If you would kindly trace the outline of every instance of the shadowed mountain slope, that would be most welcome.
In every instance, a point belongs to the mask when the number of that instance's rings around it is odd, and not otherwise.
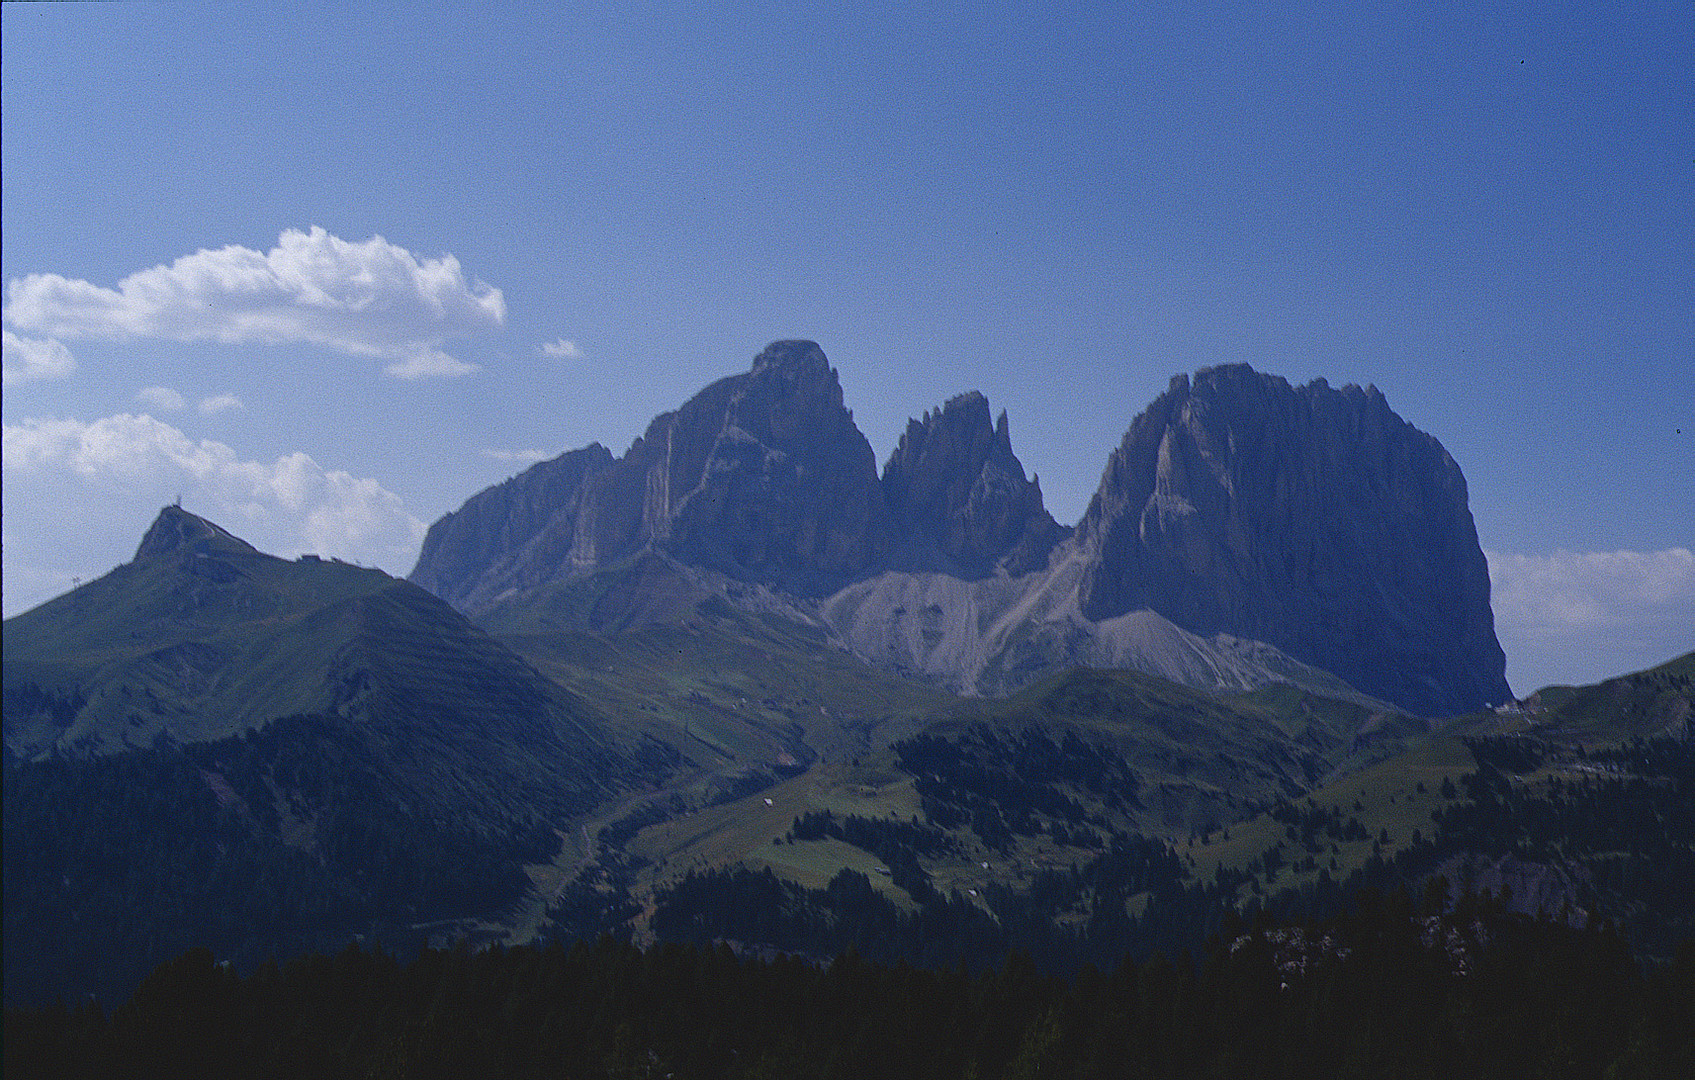
[[[1077,544],[1088,563],[1078,590],[1081,611],[1095,621],[1147,607],[1198,633],[1224,632],[1269,643],[1299,659],[1336,673],[1361,691],[1427,715],[1455,714],[1509,700],[1504,655],[1494,635],[1488,574],[1468,505],[1465,478],[1438,441],[1397,417],[1375,387],[1331,389],[1322,379],[1297,390],[1282,379],[1235,365],[1197,371],[1193,384],[1183,375],[1136,419],[1109,460],[1099,489],[1078,528]]]
[[[123,994],[165,954],[198,941],[245,962],[367,935],[407,948],[423,942],[438,928],[497,917],[531,887],[522,867],[553,858],[573,818],[605,800],[670,776],[678,755],[654,739],[614,726],[434,595],[377,571],[308,556],[293,562],[271,557],[179,507],[163,509],[129,564],[4,623],[5,853],[5,987],[8,998]]]
[[[634,764],[585,707],[429,592],[378,571],[309,556],[293,562],[264,555],[209,521],[167,506],[145,535],[134,559],[93,582],[5,622],[4,635],[4,733],[7,758],[84,757],[143,747],[171,747],[216,741],[254,731],[283,716],[332,716],[381,748],[394,780],[422,800],[453,802],[453,792],[495,805],[507,801],[500,789],[535,782],[552,793],[544,802],[559,807],[584,804],[602,795],[606,770]]]
[[[1355,693],[1425,715],[1451,715],[1508,701],[1504,656],[1494,634],[1487,573],[1459,468],[1436,441],[1395,415],[1375,388],[1302,386],[1236,364],[1182,376],[1132,423],[1075,533],[1055,523],[1013,451],[1006,415],[995,422],[981,393],[962,394],[910,423],[879,478],[825,356],[812,342],[777,341],[758,355],[749,372],[712,383],[675,412],[661,414],[622,459],[595,445],[542,464],[476,496],[432,526],[412,578],[477,619],[526,602],[525,595],[638,563],[632,557],[649,551],[718,577],[702,585],[738,603],[753,595],[732,584],[758,587],[761,607],[817,627],[870,664],[969,694],[1003,695],[1068,665],[1125,666],[1203,687],[1244,688],[1288,681],[1325,694]],[[616,591],[629,611],[665,606],[637,599],[639,575]]]

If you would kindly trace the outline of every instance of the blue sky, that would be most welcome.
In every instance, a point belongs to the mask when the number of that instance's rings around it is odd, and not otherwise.
[[[1515,691],[1644,668],[1695,646],[1695,19],[1688,4],[1443,7],[1067,7],[964,5],[929,8],[632,4],[598,7],[134,4],[5,6],[0,91],[5,356],[4,611],[13,615],[127,559],[158,506],[175,498],[279,555],[316,550],[407,573],[423,526],[538,457],[598,441],[621,453],[649,420],[783,336],[817,339],[840,371],[849,407],[882,458],[908,418],[970,388],[1009,411],[1015,448],[1063,522],[1078,519],[1125,427],[1177,372],[1239,360],[1292,380],[1375,383],[1400,415],[1441,440],[1466,473]]]

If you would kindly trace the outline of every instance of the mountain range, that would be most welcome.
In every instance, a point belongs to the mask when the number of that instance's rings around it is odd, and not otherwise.
[[[1398,419],[1374,389],[1290,384],[1236,365],[1181,376],[1132,423],[1077,526],[1055,523],[985,397],[965,393],[912,421],[880,472],[817,345],[782,341],[649,426],[621,457],[596,445],[559,456],[474,496],[431,528],[409,581],[328,558],[276,559],[177,505],[161,509],[129,563],[4,623],[5,984],[8,1001],[90,993],[115,1001],[175,951],[200,944],[240,966],[362,938],[390,949],[610,934],[975,965],[1023,948],[1053,968],[1199,942],[1227,909],[1330,910],[1358,889],[1483,881],[1549,907],[1629,919],[1640,950],[1664,957],[1695,918],[1695,836],[1689,755],[1695,655],[1590,688],[1546,688],[1517,703],[1508,694],[1463,477],[1437,441]]]
[[[597,444],[556,457],[475,496],[431,526],[410,579],[476,618],[496,618],[645,553],[660,554],[703,591],[780,609],[790,618],[818,626],[865,662],[967,694],[1003,695],[1070,664],[1134,668],[1195,686],[1243,688],[1284,682],[1380,700],[1420,715],[1452,715],[1509,701],[1504,655],[1494,634],[1487,573],[1459,468],[1436,440],[1396,417],[1376,388],[1300,386],[1234,364],[1182,376],[1132,422],[1082,520],[1071,530],[1056,524],[1013,450],[1006,412],[992,422],[985,397],[967,392],[911,422],[879,475],[871,448],[845,407],[839,377],[815,342],[778,341],[757,354],[748,372],[720,380],[652,423],[620,458]]]

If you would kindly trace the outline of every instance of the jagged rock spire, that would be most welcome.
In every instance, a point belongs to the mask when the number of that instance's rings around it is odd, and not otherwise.
[[[911,421],[883,471],[882,486],[902,547],[896,561],[911,568],[946,570],[971,579],[986,576],[999,567],[1015,574],[1045,566],[1047,554],[1066,533],[1043,508],[1039,484],[1027,477],[1012,449],[1006,412],[991,424],[988,400],[974,391],[953,397],[944,406]]]

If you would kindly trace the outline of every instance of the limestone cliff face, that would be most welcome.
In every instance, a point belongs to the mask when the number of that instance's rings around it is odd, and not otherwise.
[[[748,371],[717,381],[652,423],[621,459],[596,445],[564,455],[479,494],[431,527],[412,579],[473,616],[647,553],[763,589],[873,663],[913,672],[968,692],[1005,693],[1059,665],[1125,663],[1213,686],[1260,685],[1330,672],[1368,696],[1429,716],[1464,712],[1507,700],[1503,654],[1494,634],[1487,574],[1459,469],[1438,442],[1397,417],[1374,388],[1291,385],[1238,364],[1181,376],[1131,424],[1075,534],[1055,523],[1012,450],[1006,415],[993,422],[982,394],[964,394],[910,424],[879,478],[871,448],[845,407],[839,378],[815,343],[781,340],[761,351]],[[618,586],[623,607],[645,611],[638,573]]]
[[[887,546],[888,523],[872,450],[844,405],[839,379],[820,349],[811,342],[781,340],[761,351],[748,372],[714,382],[675,411],[659,415],[621,459],[597,445],[560,456],[476,496],[432,526],[410,579],[474,614],[505,595],[602,567],[651,547],[685,562],[806,596],[824,596],[876,563]]]
[[[532,466],[524,472],[471,497],[460,509],[449,513],[429,527],[411,580],[464,611],[480,608],[494,593],[541,583],[550,569],[566,562],[575,539],[575,525],[585,494],[585,482],[613,466],[612,454],[597,443]]]
[[[968,580],[981,579],[1000,570],[1016,575],[1045,567],[1051,548],[1069,533],[1045,511],[1038,479],[1028,478],[1012,450],[1006,413],[992,424],[987,398],[973,391],[954,398],[933,413],[927,411],[921,420],[912,420],[883,470],[882,489],[893,519],[899,550],[893,561],[903,569],[945,571]]]
[[[807,596],[821,596],[833,591],[880,560],[888,541],[887,511],[878,481],[873,451],[845,408],[839,378],[815,343],[781,340],[757,355],[749,373],[714,383],[675,413],[657,418],[641,442],[648,463],[645,518],[658,546],[684,561]]]
[[[1488,577],[1459,468],[1436,440],[1396,417],[1375,387],[1331,389],[1322,379],[1299,389],[1240,364],[1183,375],[1133,422],[1108,464],[1074,541],[1087,566],[1079,586],[1079,609],[1093,621],[1146,607],[1199,634],[1222,632],[1269,643],[1302,661],[1333,671],[1363,692],[1427,715],[1452,714],[1506,701],[1505,659],[1494,633]]]

